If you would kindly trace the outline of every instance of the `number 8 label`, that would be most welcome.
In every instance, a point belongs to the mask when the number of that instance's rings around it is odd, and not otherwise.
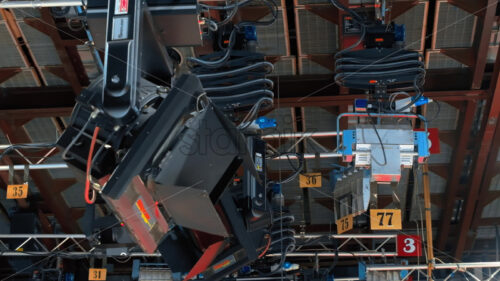
[[[398,235],[397,238],[397,248],[398,256],[421,256],[422,249],[421,248],[421,240],[420,236],[416,235]]]

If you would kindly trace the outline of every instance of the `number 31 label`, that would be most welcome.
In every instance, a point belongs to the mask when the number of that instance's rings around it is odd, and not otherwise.
[[[397,238],[397,248],[398,256],[421,256],[422,251],[421,246],[421,240],[420,236],[416,235],[398,235]]]
[[[103,268],[90,268],[89,271],[89,276],[88,280],[106,280],[107,269]]]

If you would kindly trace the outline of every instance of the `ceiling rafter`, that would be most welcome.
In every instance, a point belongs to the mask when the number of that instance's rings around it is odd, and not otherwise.
[[[490,85],[491,97],[488,102],[487,110],[484,111],[484,125],[481,134],[481,139],[474,162],[464,207],[462,212],[459,231],[460,235],[456,245],[455,253],[455,257],[459,258],[462,256],[475,212],[480,194],[486,192],[489,188],[489,182],[487,183],[488,178],[485,174],[487,170],[496,166],[490,163],[496,162],[497,154],[493,155],[491,151],[495,143],[499,141],[499,137],[500,133],[496,132],[500,129],[500,121],[498,120],[500,116],[500,48],[496,60],[494,73],[493,77],[494,79]]]
[[[17,22],[13,13],[12,10],[6,9],[0,9],[0,16],[5,20],[7,29],[15,46],[24,63],[26,67],[28,67],[37,85],[40,86],[44,85],[44,81],[39,67],[35,60],[32,58],[34,57],[30,48],[26,41],[26,39],[23,34],[20,27]]]
[[[462,173],[466,156],[466,149],[469,141],[476,109],[476,104],[469,100],[466,104],[465,108],[462,109],[458,124],[460,124],[458,130],[461,137],[458,141],[451,160],[452,165],[449,166],[449,170],[447,178],[447,183],[445,191],[445,194],[447,194],[446,201],[443,205],[443,210],[441,219],[438,225],[438,232],[439,234],[436,246],[444,250],[446,246],[446,244],[450,230],[451,219],[460,181],[460,176]]]
[[[75,95],[79,94],[83,88],[89,84],[89,79],[77,50],[75,43],[85,44],[84,40],[78,40],[72,39],[69,41],[62,39],[55,21],[48,8],[41,8],[40,11],[41,15],[41,19],[37,18],[24,18],[25,23],[50,37],[54,45],[65,72],[55,71],[53,72],[68,82],[73,90]]]

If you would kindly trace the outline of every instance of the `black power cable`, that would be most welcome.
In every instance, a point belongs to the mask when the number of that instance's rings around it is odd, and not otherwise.
[[[369,119],[372,126],[375,132],[381,146],[383,154],[384,159],[384,163],[383,164],[379,163],[372,155],[372,159],[379,165],[382,166],[386,166],[387,164],[387,158],[383,142],[382,141],[377,128],[376,127],[374,122],[373,121],[373,117],[371,117],[370,113],[368,113]]]
[[[17,149],[41,149],[52,148],[56,146],[56,144],[54,143],[41,143],[37,144],[15,144],[8,147],[0,154],[0,160],[4,157],[6,156],[13,151]]]

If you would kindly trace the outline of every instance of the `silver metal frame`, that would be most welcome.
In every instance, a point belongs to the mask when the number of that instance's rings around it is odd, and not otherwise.
[[[8,9],[17,8],[31,8],[52,7],[60,7],[83,6],[87,5],[81,0],[45,0],[23,1],[7,1],[5,0],[0,2],[0,8],[10,8]]]

